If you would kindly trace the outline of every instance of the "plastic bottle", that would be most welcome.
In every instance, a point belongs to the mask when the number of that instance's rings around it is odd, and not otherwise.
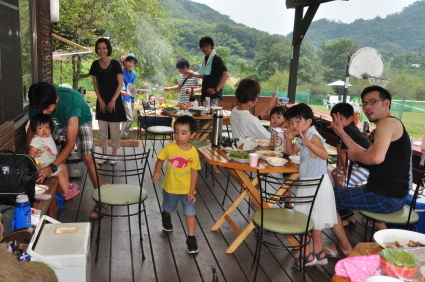
[[[29,200],[27,195],[18,195],[16,199],[14,211],[15,211],[15,230],[18,229],[22,228],[31,227],[31,208]]]
[[[425,127],[424,129],[422,137],[422,141],[421,148],[423,150],[425,150]]]

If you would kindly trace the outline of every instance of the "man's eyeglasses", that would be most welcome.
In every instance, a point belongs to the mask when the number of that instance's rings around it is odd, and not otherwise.
[[[256,100],[257,101],[262,97],[257,97]]]
[[[368,105],[373,105],[377,102],[380,101],[384,101],[387,99],[370,99],[369,101],[365,102],[362,103],[362,107],[366,107]]]

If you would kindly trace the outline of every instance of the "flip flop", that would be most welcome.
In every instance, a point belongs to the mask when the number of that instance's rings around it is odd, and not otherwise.
[[[331,246],[324,246],[324,250],[328,252],[328,253],[325,252],[327,258],[332,258],[341,259],[346,258],[346,256],[341,248],[336,244],[335,244],[337,251],[337,253],[334,252],[330,247]]]
[[[69,186],[68,187],[70,191],[77,190],[80,188],[79,185],[78,185],[74,183],[69,183]]]
[[[65,200],[69,200],[78,195],[79,193],[80,195],[80,191],[78,190],[70,190],[67,194],[63,194],[63,198],[64,196]]]

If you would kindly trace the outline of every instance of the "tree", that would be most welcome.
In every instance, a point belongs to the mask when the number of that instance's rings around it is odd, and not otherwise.
[[[342,79],[345,77],[346,70],[347,54],[356,52],[359,47],[350,39],[346,38],[342,38],[336,42],[323,42],[318,51],[318,55],[322,63],[325,68],[324,75],[324,80],[331,82],[335,80]]]
[[[140,61],[137,66],[139,76],[150,77],[156,76],[166,77],[165,73],[157,73],[169,69],[172,50],[170,46],[176,39],[171,29],[164,23],[165,11],[157,0],[117,0],[113,1],[105,0],[62,0],[60,7],[61,18],[59,23],[53,24],[53,32],[80,45],[87,46],[93,46],[98,37],[109,37],[114,48],[113,56],[118,59],[123,53],[134,52]],[[83,55],[77,54],[72,57],[73,73],[73,88],[78,88],[78,81],[87,70],[83,70],[81,62]],[[71,47],[59,41],[55,41],[55,49],[71,50]],[[91,56],[83,56],[88,60],[94,60],[95,54]]]
[[[264,35],[261,39],[257,47],[259,51],[255,59],[255,64],[259,73],[262,78],[262,80],[266,80],[278,71],[282,72],[289,69],[291,49],[291,42],[286,38],[282,36],[278,35]]]

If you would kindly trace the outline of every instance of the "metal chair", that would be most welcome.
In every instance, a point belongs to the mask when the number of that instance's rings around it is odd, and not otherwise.
[[[147,159],[150,153],[150,149],[146,152],[129,155],[117,155],[117,160],[124,166],[121,170],[118,166],[104,166],[96,168],[97,184],[102,176],[104,181],[110,181],[111,185],[104,185],[95,189],[92,193],[92,197],[95,202],[98,209],[99,217],[96,244],[97,244],[95,262],[97,262],[100,242],[100,235],[102,216],[115,217],[128,217],[138,215],[138,225],[140,242],[142,253],[142,259],[145,260],[141,227],[141,215],[145,210],[145,201],[148,196],[147,191],[142,187],[147,163]],[[106,155],[99,153],[92,151],[92,157],[95,163]],[[127,214],[114,214],[115,207],[118,213],[121,209],[117,207],[125,207]],[[106,205],[110,206],[107,213],[101,214],[101,205]],[[130,213],[130,206],[138,208],[134,213]],[[127,184],[132,180],[138,183],[138,185]]]
[[[420,180],[413,193],[412,192],[413,190],[408,191],[411,196],[412,194],[412,200],[410,206],[405,205],[403,208],[394,212],[386,214],[375,213],[366,211],[357,211],[366,218],[366,223],[364,237],[364,242],[366,242],[368,227],[369,220],[373,221],[372,222],[370,241],[372,241],[372,237],[374,232],[374,228],[375,222],[382,222],[390,224],[399,225],[404,225],[406,229],[412,229],[413,225],[419,221],[419,215],[414,209],[416,206],[416,202],[419,194],[423,193],[425,186],[425,171],[424,171]]]
[[[173,139],[174,129],[171,125],[172,123],[172,117],[151,115],[142,115],[139,110],[138,115],[138,124],[139,132],[138,130],[139,140],[141,137],[141,132],[143,128],[146,134],[143,144],[144,150],[146,150],[146,145],[149,134],[155,138],[155,136],[162,136],[162,139],[160,141],[163,148],[164,146],[167,135],[171,140]],[[155,139],[152,140],[153,150],[153,154],[157,153],[156,152],[155,145]]]
[[[313,230],[314,226],[314,222],[311,218],[312,209],[320,186],[324,176],[317,179],[285,181],[283,184],[289,188],[294,187],[298,187],[298,192],[302,189],[312,189],[311,195],[301,196],[283,196],[280,194],[275,194],[275,190],[268,192],[267,187],[261,188],[261,179],[259,175],[258,180],[261,198],[261,209],[254,213],[252,219],[256,227],[257,243],[252,267],[256,264],[254,279],[256,282],[261,253],[261,248],[263,244],[268,246],[279,247],[289,249],[300,248],[300,257],[306,257],[306,251],[305,247],[310,243],[311,239],[309,232]],[[280,241],[281,245],[273,242],[267,242],[263,240],[263,234],[265,230],[276,235],[304,235],[304,240],[300,240],[298,245],[285,245]],[[282,208],[285,203],[302,204],[309,204],[310,206],[308,214],[290,209]],[[277,204],[279,208],[268,208],[264,209],[264,202],[271,202]],[[305,281],[305,266],[301,265],[301,269],[303,276],[303,281]]]

